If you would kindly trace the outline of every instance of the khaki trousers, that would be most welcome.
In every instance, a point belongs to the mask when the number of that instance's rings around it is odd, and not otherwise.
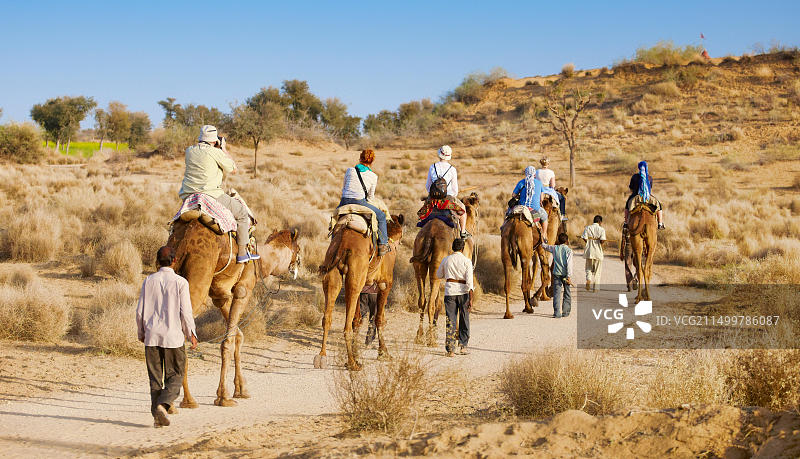
[[[585,263],[586,281],[596,285],[599,281],[601,276],[602,266],[602,260],[594,259],[590,259],[586,258]]]

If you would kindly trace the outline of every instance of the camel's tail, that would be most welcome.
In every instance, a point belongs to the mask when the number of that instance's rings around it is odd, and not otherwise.
[[[338,268],[343,275],[347,272],[346,266],[347,260],[351,252],[351,249],[340,250],[341,238],[335,238],[329,248],[322,265],[319,266],[319,274],[323,276],[335,268]]]
[[[188,253],[187,244],[187,237],[182,237],[176,244],[171,235],[167,245],[172,245],[175,251],[174,271],[179,274],[183,273],[183,266],[187,258]]]
[[[415,254],[411,257],[410,262],[413,263],[417,262],[425,264],[429,264],[432,256],[433,248],[433,237],[427,237],[423,239],[421,250],[419,254]]]
[[[517,239],[516,235],[512,233],[509,238],[509,241],[507,249],[511,262],[512,268],[516,270],[518,261],[519,253],[519,248]]]

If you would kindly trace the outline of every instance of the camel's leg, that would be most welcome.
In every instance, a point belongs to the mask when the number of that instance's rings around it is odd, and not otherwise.
[[[639,286],[636,298],[635,300],[637,303],[643,299],[643,290],[647,290],[647,285],[643,286],[642,282],[644,273],[643,271],[642,256],[643,247],[642,246],[642,241],[640,236],[633,236],[631,240],[633,250],[634,266],[636,270],[636,278],[638,286]]]
[[[341,290],[342,284],[342,277],[338,270],[334,268],[323,277],[323,288],[325,299],[325,309],[322,323],[323,333],[321,349],[320,353],[314,357],[314,367],[318,369],[325,368],[327,364],[326,360],[327,352],[327,341],[331,325],[332,318],[332,314],[336,298]]]
[[[367,272],[367,268],[366,263],[362,263],[357,260],[351,259],[349,269],[345,279],[345,292],[346,314],[344,330],[344,336],[348,357],[346,366],[348,370],[357,371],[361,369],[361,364],[356,359],[354,345],[354,337],[352,324],[357,307],[359,293],[360,293],[366,280]]]
[[[235,367],[234,390],[233,398],[250,398],[249,391],[245,388],[246,382],[241,369],[241,358],[240,360],[241,347],[244,342],[244,334],[239,328],[235,339],[234,358]]]
[[[527,313],[533,313],[534,311],[532,304],[533,302],[530,295],[530,292],[532,285],[531,271],[532,257],[528,256],[521,256],[521,266],[522,272],[521,287],[523,299],[525,306],[523,311]]]
[[[437,339],[437,321],[439,312],[440,294],[440,287],[441,279],[437,279],[435,275],[435,270],[431,270],[429,279],[430,285],[430,297],[428,301],[428,321],[429,323],[426,342],[427,346],[435,346]]]
[[[235,348],[237,334],[239,333],[238,324],[246,304],[242,299],[234,299],[231,303],[230,299],[215,300],[215,305],[222,304],[221,311],[226,320],[227,328],[226,335],[220,344],[221,362],[221,366],[219,383],[214,404],[218,406],[228,407],[237,405],[235,401],[227,397],[226,392],[226,376],[231,357],[232,352]]]
[[[415,262],[414,264],[416,282],[418,294],[418,305],[420,317],[419,325],[415,341],[416,344],[422,344],[424,341],[424,331],[423,327],[424,317],[426,310],[425,281],[427,274],[427,266],[425,266],[421,263]]]
[[[514,317],[510,310],[509,297],[510,290],[511,286],[511,270],[510,261],[507,261],[504,256],[503,260],[503,265],[505,281],[504,288],[506,309],[503,319],[513,319]]]
[[[195,266],[195,270],[192,274],[193,283],[189,284],[191,303],[197,307],[205,302],[207,297],[213,276],[213,265],[205,266],[207,265],[198,262]],[[198,408],[198,404],[190,392],[188,384],[188,358],[183,377],[183,398],[179,406],[182,408],[187,408],[191,409]]]
[[[548,252],[544,251],[540,246],[537,251],[538,259],[538,263],[541,267],[541,285],[537,293],[537,299],[540,301],[547,301],[553,298],[548,294],[548,290],[551,286],[551,278],[549,261],[548,256]]]
[[[386,321],[385,316],[385,308],[392,285],[389,281],[385,290],[379,290],[378,294],[376,311],[374,319],[379,342],[378,351],[378,359],[381,360],[390,358],[387,348],[385,344],[383,332]]]
[[[645,293],[644,300],[650,300],[649,287],[650,282],[651,278],[651,272],[653,260],[652,252],[651,248],[653,244],[650,242],[654,239],[648,239],[646,242],[646,249],[642,252],[646,252],[644,263],[645,270],[644,274],[645,282]]]

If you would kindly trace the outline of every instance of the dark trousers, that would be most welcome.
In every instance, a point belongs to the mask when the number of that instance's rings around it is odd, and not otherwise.
[[[559,209],[562,216],[566,216],[566,200],[564,195],[558,192],[556,192],[559,197]]]
[[[571,311],[571,293],[570,286],[566,284],[566,277],[561,277],[553,276],[552,280],[553,288],[553,301],[554,317],[565,317],[569,315]]]
[[[388,244],[387,218],[386,214],[377,207],[365,199],[342,198],[339,203],[338,207],[351,204],[356,204],[370,208],[375,214],[379,228],[377,239],[380,245]]]
[[[145,346],[145,359],[149,377],[151,400],[151,411],[154,415],[158,405],[163,405],[168,409],[172,406],[174,401],[179,395],[182,385],[183,376],[186,366],[186,354],[184,345],[178,348],[165,348],[154,346]]]
[[[367,313],[369,313],[369,319],[370,321],[374,320],[377,308],[377,293],[366,293],[362,292],[359,296],[359,307],[362,320],[366,317]]]
[[[457,340],[461,347],[467,347],[469,339],[469,294],[461,294],[463,295],[444,296],[444,302],[447,319],[446,334],[446,349],[448,352],[453,351]]]

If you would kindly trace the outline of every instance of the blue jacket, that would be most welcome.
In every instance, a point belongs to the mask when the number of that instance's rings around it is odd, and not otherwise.
[[[542,184],[540,180],[534,178],[534,188],[532,196],[527,196],[525,183],[525,179],[523,179],[518,182],[513,191],[513,195],[519,194],[519,204],[524,205],[533,210],[539,210],[541,202]]]

